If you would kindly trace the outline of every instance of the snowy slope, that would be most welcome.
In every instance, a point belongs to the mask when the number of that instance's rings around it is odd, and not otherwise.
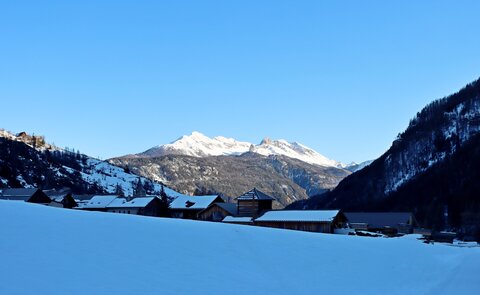
[[[235,139],[218,136],[219,137],[210,138],[198,132],[194,132],[190,135],[184,136],[169,144],[161,145],[148,150],[138,155],[141,156],[148,156],[179,155],[185,155],[197,157],[228,155],[239,155],[248,152],[252,152],[266,156],[275,155],[281,155],[300,160],[307,163],[330,167],[343,168],[347,166],[342,163],[329,159],[310,148],[296,142],[292,143],[282,140],[273,140],[266,138],[258,145],[247,142],[236,141]]]
[[[126,173],[123,168],[113,165],[107,162],[92,158],[88,158],[86,165],[82,165],[83,167],[80,173],[83,180],[90,184],[96,184],[108,193],[115,193],[116,191],[117,185],[120,185],[125,195],[130,196],[134,194],[134,189],[137,182],[140,179],[142,183],[151,182],[155,192],[161,192],[161,184],[157,182],[154,182],[146,178],[130,173]],[[185,196],[165,186],[164,190],[168,196],[172,197]]]
[[[328,235],[224,224],[67,210],[20,202],[0,201],[0,220],[2,241],[0,245],[0,294],[253,294],[475,294],[480,288],[479,272],[480,248],[456,248],[438,244],[426,245],[412,238],[390,239]]]

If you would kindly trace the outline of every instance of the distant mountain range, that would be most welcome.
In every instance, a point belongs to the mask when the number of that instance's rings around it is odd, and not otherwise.
[[[161,183],[131,173],[124,169],[103,161],[73,151],[60,148],[46,143],[42,136],[32,136],[25,133],[13,134],[4,130],[0,130],[0,188],[5,187],[36,187],[44,189],[55,189],[68,188],[77,194],[109,194],[118,193],[126,195],[132,195],[141,191],[145,193],[159,193],[161,189]],[[172,197],[182,194],[165,187],[166,194]]]
[[[296,142],[291,143],[284,140],[272,140],[267,137],[262,140],[260,144],[256,145],[252,143],[238,141],[232,138],[228,138],[220,136],[212,138],[206,136],[199,132],[195,131],[190,135],[183,136],[171,143],[158,146],[136,155],[139,157],[159,157],[167,155],[181,155],[197,157],[220,156],[234,156],[243,154],[249,152],[265,156],[284,156],[302,161],[311,164],[327,167],[346,168],[348,165],[329,159],[310,148]],[[355,162],[350,165],[357,165]]]
[[[223,137],[209,138],[197,132],[166,145],[155,147],[143,153],[102,161],[74,151],[60,148],[45,142],[42,136],[32,136],[25,133],[14,134],[0,129],[0,187],[37,187],[47,189],[68,187],[78,194],[103,194],[118,193],[129,195],[135,194],[139,189],[148,193],[159,192],[162,184],[166,185],[167,194],[172,196],[182,194],[221,194],[227,199],[232,199],[253,187],[257,187],[277,198],[276,208],[281,208],[296,201],[331,190],[345,177],[363,164],[349,166],[327,158],[303,145],[282,140],[275,141],[267,138],[257,145]]]
[[[308,200],[299,201],[288,208],[294,209],[311,209],[340,208],[351,211],[374,211],[378,210],[397,211],[413,211],[422,225],[439,229],[454,228],[469,234],[480,236],[480,80],[477,80],[451,96],[432,102],[414,117],[405,131],[399,135],[387,152],[368,166],[346,178],[331,192],[313,197]],[[447,212],[448,218],[444,217]]]
[[[280,208],[294,201],[308,198],[309,196],[325,192],[335,187],[341,179],[364,165],[358,164],[346,165],[340,162],[329,159],[310,148],[298,143],[291,143],[285,140],[272,140],[268,138],[263,139],[260,144],[238,141],[232,138],[218,137],[210,138],[198,132],[194,132],[190,135],[183,136],[171,143],[154,147],[142,153],[110,159],[109,162],[129,169],[140,175],[162,182],[183,193],[217,193],[230,197],[235,197],[252,188],[256,187],[278,198]]]

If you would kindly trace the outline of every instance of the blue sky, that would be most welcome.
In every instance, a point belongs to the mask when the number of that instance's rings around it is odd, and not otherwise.
[[[478,1],[326,1],[9,1],[0,4],[0,127],[16,132],[23,130],[45,135],[47,140],[61,146],[73,147],[93,156],[105,158],[142,151],[152,146],[168,142],[196,130],[210,136],[223,135],[245,141],[258,142],[266,136],[300,142],[331,158],[346,162],[376,158],[386,150],[396,135],[406,127],[410,119],[427,103],[456,91],[467,83],[480,77],[480,39],[478,35]]]

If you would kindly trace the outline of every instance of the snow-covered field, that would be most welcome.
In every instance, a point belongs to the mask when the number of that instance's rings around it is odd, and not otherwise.
[[[480,290],[480,248],[459,248],[440,244],[426,245],[411,237],[394,239],[356,237],[318,234],[234,225],[92,212],[75,211],[13,201],[0,201],[0,294],[323,294],[478,294]]]

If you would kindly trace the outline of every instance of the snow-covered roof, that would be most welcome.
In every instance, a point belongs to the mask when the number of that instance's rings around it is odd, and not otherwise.
[[[262,192],[255,188],[253,190],[249,191],[238,197],[237,196],[237,200],[275,200],[274,198]]]
[[[171,209],[193,209],[191,210],[205,209],[218,199],[220,197],[217,195],[211,195],[207,196],[179,196],[174,200],[172,202],[170,206]]]
[[[251,217],[240,217],[226,216],[222,221],[222,222],[231,223],[251,223],[253,222]]]
[[[331,222],[338,214],[340,210],[280,210],[276,211],[269,211],[264,214],[256,219],[254,221],[273,221],[296,222]]]
[[[127,202],[127,199],[125,198],[118,197],[116,198],[105,207],[110,208],[116,208],[120,207]]]
[[[126,202],[120,205],[119,207],[124,208],[142,208],[147,206],[150,202],[156,198],[155,196],[150,196],[152,197],[141,197],[135,198],[128,202]]]
[[[80,195],[78,194],[74,194],[72,195],[75,200],[88,201],[92,199],[95,195],[89,194],[84,194]]]
[[[105,195],[99,196],[101,195],[97,195],[93,197],[92,197],[85,206],[82,207],[85,209],[98,209],[105,208],[116,199],[119,197],[115,195]]]

